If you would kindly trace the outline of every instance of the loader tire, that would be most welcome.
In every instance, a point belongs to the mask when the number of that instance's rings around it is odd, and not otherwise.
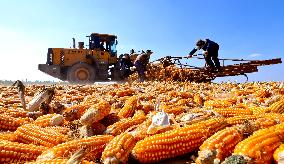
[[[95,81],[96,75],[94,67],[86,63],[78,63],[69,68],[68,71],[67,76],[67,80],[71,83],[84,83],[82,84],[89,83],[93,83]]]

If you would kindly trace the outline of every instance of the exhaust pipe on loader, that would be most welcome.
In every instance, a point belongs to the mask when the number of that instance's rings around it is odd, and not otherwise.
[[[73,47],[75,50],[76,47],[75,42],[75,38],[72,38],[73,42]]]

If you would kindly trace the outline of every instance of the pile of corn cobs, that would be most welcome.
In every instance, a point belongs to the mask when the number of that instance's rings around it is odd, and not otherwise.
[[[280,163],[283,159],[284,117],[284,82],[243,83],[245,84],[230,83],[215,84],[211,83],[165,82],[151,81],[142,83],[135,82],[131,83],[104,85],[100,84],[88,85],[55,85],[51,86],[37,85],[28,85],[22,90],[8,86],[0,86],[0,163],[73,163],[77,162],[88,163],[100,162],[105,163],[147,163],[172,160],[173,161],[194,161],[198,163],[227,163],[240,161],[244,162],[259,162],[270,163],[274,160]]]

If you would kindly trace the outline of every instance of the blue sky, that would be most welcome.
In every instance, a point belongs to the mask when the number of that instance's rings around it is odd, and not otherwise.
[[[208,38],[219,43],[220,47],[219,58],[266,59],[284,57],[284,48],[283,44],[284,32],[284,1],[278,0],[205,0],[201,1],[195,0],[86,0],[79,1],[73,0],[10,0],[0,2],[0,48],[1,52],[0,69],[0,79],[15,80],[19,79],[38,80],[56,80],[37,70],[37,64],[46,62],[46,53],[48,47],[72,47],[72,36],[78,41],[87,41],[86,36],[93,32],[114,34],[118,36],[118,54],[124,53],[133,48],[137,50],[150,49],[154,52],[152,60],[168,55],[177,56],[186,56],[194,46],[196,40],[200,38]],[[258,73],[248,74],[250,81],[284,81],[284,63],[260,68]],[[204,61],[189,60],[188,63],[192,65],[203,65]],[[234,78],[230,79],[242,81],[243,77]],[[226,80],[224,77],[216,81]]]

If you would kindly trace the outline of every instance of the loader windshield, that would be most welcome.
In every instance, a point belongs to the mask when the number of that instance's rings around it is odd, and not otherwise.
[[[117,52],[116,48],[116,44],[115,41],[111,41],[110,44],[110,50],[111,56],[116,56]]]

